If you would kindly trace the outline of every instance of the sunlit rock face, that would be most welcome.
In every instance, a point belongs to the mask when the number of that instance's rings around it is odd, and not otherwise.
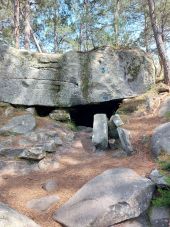
[[[131,97],[145,92],[151,85],[155,83],[155,71],[152,59],[144,52],[140,50],[115,50],[110,47],[104,47],[84,53],[71,51],[64,54],[46,54],[32,53],[25,50],[17,50],[4,44],[0,46],[0,101],[7,102],[14,104],[25,105],[37,105],[63,107],[67,107],[85,104],[90,104]]]

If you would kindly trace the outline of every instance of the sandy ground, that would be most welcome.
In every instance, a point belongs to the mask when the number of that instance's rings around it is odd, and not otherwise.
[[[156,165],[151,157],[150,150],[150,137],[153,129],[163,121],[158,117],[150,115],[147,115],[142,117],[130,117],[128,121],[124,126],[131,131],[133,139],[133,145],[136,153],[132,156],[127,158],[113,159],[111,150],[107,152],[97,154],[93,151],[93,147],[91,143],[90,134],[86,132],[77,132],[76,137],[71,147],[65,151],[60,157],[60,168],[55,171],[48,172],[35,172],[28,175],[22,176],[1,175],[0,182],[0,201],[7,203],[12,207],[25,214],[31,218],[41,226],[44,227],[57,227],[62,225],[53,221],[52,216],[54,212],[76,193],[76,191],[82,187],[86,182],[95,176],[110,168],[119,167],[127,167],[131,168],[141,175],[146,177]],[[29,210],[26,206],[27,201],[43,196],[57,194],[60,198],[59,202],[47,211],[42,213],[38,213],[32,210]],[[42,189],[42,184],[49,179],[55,179],[58,183],[58,188],[56,192],[50,193],[47,192]]]

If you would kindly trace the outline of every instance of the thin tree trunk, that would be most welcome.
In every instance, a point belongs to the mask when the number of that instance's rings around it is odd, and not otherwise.
[[[53,21],[54,25],[54,52],[56,53],[58,50],[58,42],[57,27],[57,19],[58,21],[57,14],[56,10],[57,12],[57,8],[56,5],[54,10],[55,10]]]
[[[119,18],[120,4],[120,0],[117,0],[116,3],[116,7],[115,11],[114,15],[115,13],[114,18],[114,26],[115,40],[115,44],[117,48],[119,45]]]
[[[162,37],[161,30],[158,25],[157,22],[155,11],[155,4],[154,0],[146,0],[148,1],[150,17],[153,31],[157,47],[160,58],[163,65],[164,71],[164,82],[169,85],[170,85],[170,65],[167,54],[166,53],[165,46]]]
[[[14,0],[14,34],[15,42],[15,46],[18,50],[19,46],[19,38],[20,34],[19,30],[20,26],[19,21],[20,9],[20,5],[19,0]]]
[[[31,28],[31,33],[33,38],[38,51],[41,53],[42,53],[42,50],[39,44],[39,42],[34,34],[33,30]]]
[[[30,37],[31,33],[30,26],[30,7],[29,0],[25,0],[25,34],[24,45],[25,49],[29,49],[30,47]]]

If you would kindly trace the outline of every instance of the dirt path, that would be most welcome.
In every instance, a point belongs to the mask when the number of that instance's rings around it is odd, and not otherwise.
[[[12,207],[25,214],[34,220],[43,227],[57,227],[61,225],[53,221],[52,214],[71,197],[75,194],[75,192],[89,180],[95,176],[110,168],[119,167],[128,167],[133,169],[141,175],[144,176],[148,174],[155,167],[155,163],[152,160],[150,154],[150,136],[154,128],[161,123],[159,118],[149,116],[151,117],[131,118],[125,126],[127,128],[132,132],[133,140],[133,145],[136,151],[135,155],[127,158],[119,159],[112,159],[112,150],[105,153],[97,154],[93,151],[93,147],[91,141],[90,134],[86,132],[81,132],[77,133],[76,137],[71,147],[64,151],[60,158],[60,168],[55,171],[47,172],[37,172],[24,176],[15,176],[5,175],[1,176],[0,185],[0,201],[7,203]],[[55,194],[60,197],[60,201],[45,213],[37,213],[26,208],[26,202],[34,198],[38,198],[50,194]],[[42,189],[42,183],[49,179],[55,179],[58,183],[58,190],[52,193],[48,193]]]

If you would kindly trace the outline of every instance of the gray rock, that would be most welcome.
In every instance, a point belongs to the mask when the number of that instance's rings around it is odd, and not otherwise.
[[[9,207],[8,205],[1,202],[0,203],[0,226],[3,227],[41,227],[32,220],[26,216]]]
[[[117,130],[119,135],[119,139],[120,139],[123,150],[128,154],[126,155],[131,155],[133,153],[133,149],[130,139],[130,132],[128,130],[118,127]]]
[[[0,134],[3,135],[20,134],[24,134],[31,131],[36,127],[36,123],[35,119],[32,115],[28,114],[26,115],[25,115],[14,117],[4,126],[0,129]]]
[[[43,197],[36,199],[34,199],[28,202],[27,203],[27,207],[30,209],[36,210],[38,212],[43,212],[49,209],[52,205],[56,204],[59,200],[59,197],[56,195],[50,195],[48,196]]]
[[[140,176],[130,169],[126,168],[114,168],[106,171],[91,180],[80,189],[73,197],[54,213],[53,218],[58,222],[68,227],[85,227],[89,226],[94,227],[107,227],[125,220],[137,217],[142,213],[147,210],[151,200],[154,189],[154,185],[150,180]]]
[[[51,153],[56,152],[59,145],[60,147],[62,144],[62,142],[58,137],[56,141],[53,140],[46,142],[45,143],[43,146],[44,151]]]
[[[93,131],[92,141],[93,143],[97,149],[101,149],[102,150],[107,149],[108,145],[108,122],[106,114],[97,114],[95,116],[94,114]]]
[[[40,170],[51,170],[58,169],[60,165],[57,159],[49,157],[47,158],[46,158],[42,160],[38,163],[38,166]]]
[[[168,113],[170,117],[170,99],[169,95],[161,106],[159,112],[159,116],[161,117],[165,117]]]
[[[4,148],[0,148],[0,155],[10,158],[8,157],[16,157],[17,158],[23,151],[23,149],[14,148],[10,147],[12,148],[6,148],[2,147]]]
[[[93,128],[84,126],[77,126],[77,130],[85,132],[90,133],[93,131]]]
[[[42,188],[48,192],[53,192],[57,190],[58,188],[58,184],[56,180],[51,179],[46,182],[42,184]]]
[[[46,154],[43,148],[41,147],[34,147],[25,149],[24,150],[19,156],[19,158],[21,158],[33,160],[39,160],[43,159],[46,155]]]
[[[0,44],[0,76],[0,101],[7,102],[15,104],[31,106],[38,105],[60,107],[67,107],[85,104],[90,104],[131,97],[146,92],[151,85],[155,83],[155,70],[153,62],[149,55],[140,50],[135,49],[126,50],[128,49],[115,50],[111,47],[98,48],[98,49],[85,53],[71,51],[64,54],[42,54],[19,50],[6,46]]]
[[[124,124],[119,115],[120,114],[116,114],[111,117],[111,118],[116,127],[119,127],[123,125]]]
[[[170,183],[169,185],[168,182],[166,180],[166,176],[165,176],[158,171],[160,170],[155,169],[153,170],[152,171],[149,176],[150,179],[159,187],[170,187]]]
[[[152,227],[150,226],[149,217],[148,218],[147,214],[143,214],[138,217],[133,219],[131,219],[126,221],[118,224],[116,224],[112,226],[109,227]]]
[[[63,110],[54,110],[53,112],[49,114],[50,118],[54,120],[63,122],[67,122],[71,120],[70,115],[67,111]]]
[[[170,225],[170,208],[166,207],[152,207],[150,213],[149,213],[151,225],[153,227],[169,227]]]
[[[170,122],[166,123],[165,123],[159,126],[154,130],[151,141],[152,151],[152,153],[153,157],[157,158],[159,155],[163,154],[170,155]]]
[[[108,130],[109,138],[116,139],[118,139],[119,138],[116,125],[114,124],[113,120],[114,116],[111,116],[111,117],[108,123]]]

